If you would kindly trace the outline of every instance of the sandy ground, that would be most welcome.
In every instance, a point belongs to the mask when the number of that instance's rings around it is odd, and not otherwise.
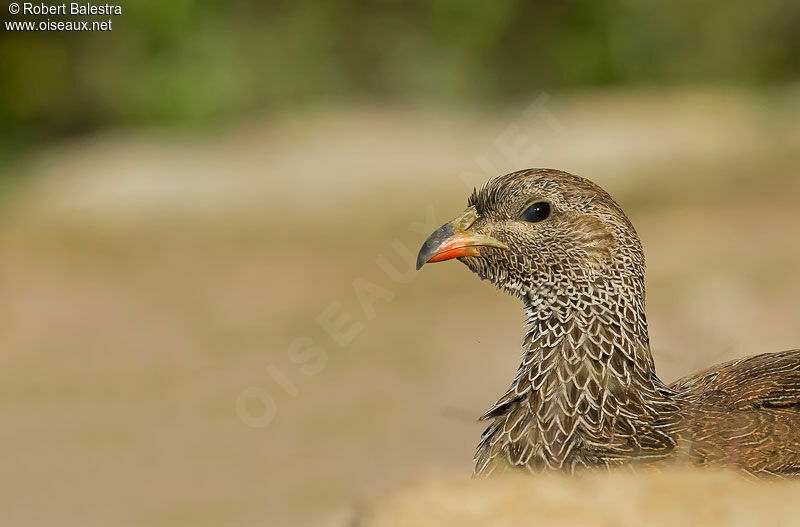
[[[354,521],[361,527],[449,527],[512,527],[520,525],[558,527],[652,527],[682,525],[702,527],[773,525],[796,525],[800,509],[797,499],[800,482],[753,482],[729,473],[674,470],[669,472],[633,475],[625,473],[606,474],[577,478],[546,476],[535,478],[522,476],[499,479],[467,481],[453,476],[429,475],[406,484],[389,495],[379,498]]]
[[[191,136],[162,132],[116,132],[35,153],[15,170],[28,182],[7,188],[0,215],[2,311],[0,317],[1,438],[8,454],[0,471],[0,508],[9,525],[195,525],[338,525],[433,470],[448,472],[444,485],[470,474],[472,451],[482,429],[474,420],[504,390],[518,365],[522,310],[454,261],[410,273],[410,263],[427,232],[462,211],[471,187],[493,174],[529,166],[554,166],[590,177],[609,189],[629,214],[644,241],[648,259],[648,307],[655,361],[664,380],[737,356],[800,347],[800,208],[800,90],[786,90],[769,95],[711,92],[550,95],[501,110],[456,113],[450,110],[363,108],[301,116]],[[322,321],[344,316],[343,330],[330,331]]]

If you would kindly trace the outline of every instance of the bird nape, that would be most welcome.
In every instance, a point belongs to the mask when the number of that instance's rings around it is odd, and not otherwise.
[[[522,361],[507,392],[480,418],[488,422],[475,455],[476,475],[509,469],[574,471],[583,468],[662,464],[674,461],[710,466],[732,466],[755,475],[800,476],[800,350],[760,355],[721,364],[666,385],[657,376],[650,349],[645,308],[645,263],[642,247],[634,227],[614,200],[592,181],[557,170],[529,169],[494,178],[470,197],[465,213],[435,231],[422,245],[416,266],[457,258],[481,278],[523,300],[526,322]]]

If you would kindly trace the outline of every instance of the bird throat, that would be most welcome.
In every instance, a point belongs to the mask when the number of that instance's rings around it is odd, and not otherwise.
[[[612,465],[638,457],[656,457],[668,454],[674,445],[668,431],[671,417],[677,410],[670,391],[656,376],[650,351],[643,302],[643,286],[634,288],[605,287],[587,284],[583,288],[570,285],[571,289],[544,287],[528,293],[525,298],[526,332],[523,343],[524,353],[515,378],[508,390],[481,419],[490,421],[476,453],[476,473],[488,473],[499,467],[517,467],[531,470],[554,469],[574,469],[580,466]],[[624,290],[641,291],[641,295],[619,293]]]

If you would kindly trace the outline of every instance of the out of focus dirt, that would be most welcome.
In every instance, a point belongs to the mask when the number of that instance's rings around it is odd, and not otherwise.
[[[15,170],[27,181],[6,189],[1,216],[2,276],[0,437],[7,453],[0,472],[0,508],[8,525],[324,525],[343,521],[398,486],[436,470],[456,474],[380,502],[398,515],[375,514],[372,525],[416,525],[415,516],[461,518],[474,508],[500,506],[530,492],[535,498],[518,506],[521,513],[555,525],[567,517],[580,524],[602,507],[600,525],[658,525],[681,516],[684,502],[710,525],[738,525],[750,496],[755,510],[788,511],[788,487],[750,487],[721,476],[664,477],[641,485],[619,477],[578,482],[535,480],[490,488],[469,482],[473,449],[482,428],[474,420],[504,390],[516,369],[522,332],[520,307],[452,261],[410,273],[411,260],[429,230],[462,211],[470,189],[492,175],[533,165],[560,168],[592,178],[610,191],[627,211],[643,239],[648,259],[648,304],[652,343],[659,372],[668,381],[717,361],[800,346],[800,207],[800,92],[790,90],[773,96],[705,91],[550,95],[547,117],[525,115],[525,104],[499,111],[442,111],[361,107],[192,136],[149,131],[117,133],[62,145],[33,155]],[[347,312],[352,341],[328,331],[318,319]],[[358,300],[366,282],[381,288],[371,307]],[[419,496],[453,485],[453,497]],[[314,345],[314,361],[290,351]]]

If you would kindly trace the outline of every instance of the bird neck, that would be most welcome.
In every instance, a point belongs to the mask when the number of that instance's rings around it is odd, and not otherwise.
[[[634,390],[646,392],[662,384],[657,378],[650,348],[642,285],[642,295],[623,293],[633,288],[623,289],[605,284],[574,285],[567,293],[560,294],[561,288],[543,287],[527,295],[525,303],[526,331],[523,343],[524,353],[520,371],[533,378],[559,380],[558,385],[568,385],[571,380],[581,386],[590,381],[597,382],[599,389],[613,393]]]
[[[673,444],[669,434],[665,432],[667,417],[677,411],[672,392],[656,377],[649,345],[644,305],[643,282],[622,288],[608,284],[586,284],[582,286],[571,281],[568,288],[542,286],[525,294],[525,312],[527,320],[522,363],[509,390],[484,416],[505,428],[518,419],[528,432],[524,436],[538,460],[524,462],[560,469],[567,463],[590,459],[612,459],[605,454],[616,449],[625,450],[628,456],[642,450],[639,440],[647,436],[647,443],[667,452]],[[626,295],[621,291],[634,291]]]

